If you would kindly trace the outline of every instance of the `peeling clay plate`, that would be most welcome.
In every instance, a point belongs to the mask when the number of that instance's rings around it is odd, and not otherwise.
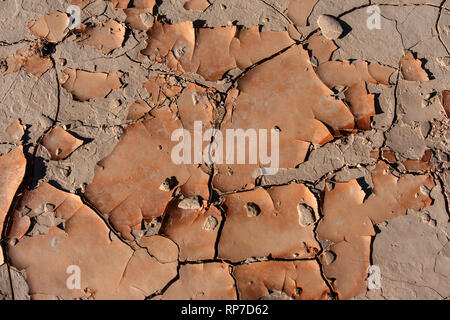
[[[0,300],[349,300],[449,299],[450,295],[449,192],[450,39],[448,31],[450,8],[446,1],[383,3],[368,5],[367,1],[295,0],[250,1],[238,0],[82,0],[38,2],[0,1],[0,124]]]

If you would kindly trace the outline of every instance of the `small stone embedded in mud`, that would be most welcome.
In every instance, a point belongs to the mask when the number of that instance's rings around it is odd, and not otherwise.
[[[178,205],[178,206],[180,209],[191,210],[197,210],[202,208],[203,207],[202,200],[200,197],[196,196],[195,197],[187,198],[182,200]]]
[[[423,82],[430,81],[427,73],[422,67],[422,63],[419,59],[415,59],[415,58],[412,52],[409,52],[403,56],[400,60],[399,64],[400,64],[402,74],[405,80],[412,81]]]
[[[307,205],[303,204],[298,204],[297,209],[299,217],[299,224],[304,227],[306,227],[314,223],[316,220],[315,214],[313,209]]]
[[[335,254],[331,251],[326,251],[322,254],[324,255],[325,263],[328,265],[334,262],[336,258],[336,254]]]
[[[218,225],[218,221],[217,218],[213,217],[214,216],[209,216],[205,221],[203,225],[203,229],[210,231],[212,231],[216,229]]]
[[[317,22],[324,36],[329,39],[332,40],[338,39],[343,33],[344,29],[339,19],[329,15],[322,15],[318,18]]]
[[[250,202],[245,205],[245,210],[246,208],[248,217],[256,217],[260,215],[261,211],[261,210],[257,204]]]

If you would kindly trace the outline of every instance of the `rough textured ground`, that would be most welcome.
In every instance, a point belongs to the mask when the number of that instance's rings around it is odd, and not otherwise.
[[[450,35],[450,0],[365,1],[361,0],[66,0],[4,0],[0,2],[0,214],[1,245],[0,264],[0,299],[446,299],[450,297],[449,197]],[[173,163],[171,133],[180,128],[193,133],[195,121],[202,121],[204,130],[210,129],[211,138],[227,129],[277,129],[280,133],[280,172],[271,176],[260,176],[261,163],[240,165],[210,164],[193,165]],[[81,7],[81,27],[69,31],[66,9],[71,3]],[[381,288],[368,290],[369,266],[380,267]],[[380,28],[369,29],[367,23],[375,11],[366,11],[374,4],[380,9]],[[74,266],[80,269],[79,287],[67,285]]]

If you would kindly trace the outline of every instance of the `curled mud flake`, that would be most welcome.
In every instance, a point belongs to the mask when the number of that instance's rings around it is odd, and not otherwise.
[[[20,270],[27,268],[27,281],[30,287],[30,293],[32,297],[37,294],[58,296],[64,299],[75,299],[86,298],[86,292],[91,290],[90,296],[96,299],[143,299],[164,287],[176,274],[177,262],[162,263],[149,255],[146,249],[133,250],[118,239],[110,240],[108,227],[93,211],[83,204],[77,196],[60,191],[47,184],[41,184],[37,189],[25,193],[20,206],[34,209],[44,203],[51,203],[55,205],[57,216],[67,221],[64,231],[53,225],[46,234],[35,237],[18,237],[18,243],[9,247],[9,255],[13,266]],[[71,273],[79,271],[81,275],[80,288],[72,290],[67,287],[67,279],[70,275],[65,272],[71,265],[80,268],[70,269]],[[24,218],[14,213],[13,220],[14,225]],[[48,275],[53,281],[49,281],[42,274]],[[159,242],[157,246],[163,245]],[[158,273],[158,277],[153,276]]]
[[[335,259],[330,264],[325,261],[331,257],[321,256],[323,272],[328,279],[335,279],[332,283],[334,291],[337,292],[340,299],[349,299],[365,292],[367,286],[366,281],[367,275],[367,271],[370,265],[370,251],[371,237],[367,236],[360,237],[346,237],[345,241],[340,242],[332,245],[330,249],[335,256]]]
[[[172,193],[160,189],[161,184],[169,177],[175,177],[180,185],[184,185],[189,178],[189,170],[183,165],[177,165],[172,161],[171,152],[177,143],[170,140],[174,131],[182,128],[180,122],[174,118],[172,112],[166,107],[152,111],[153,118],[128,126],[113,152],[96,167],[93,181],[87,186],[85,195],[93,205],[101,211],[124,237],[130,238],[131,228],[141,224],[143,218],[148,221],[163,215],[165,208],[172,198]]]
[[[320,64],[316,70],[318,76],[329,88],[333,88],[337,86],[341,86],[350,87],[363,82],[375,84],[383,84],[388,85],[390,77],[395,70],[389,67],[383,66],[377,63],[372,63],[369,65],[364,61],[351,62],[347,61],[330,61]]]
[[[148,32],[149,40],[147,48],[141,52],[155,62],[166,62],[167,66],[178,73],[189,72],[198,74],[207,80],[214,81],[221,79],[225,73],[236,68],[246,69],[255,63],[269,57],[294,43],[287,32],[259,32],[258,28],[244,29],[238,32],[235,26],[211,29],[206,28],[194,29],[192,23],[185,22],[174,25],[168,25],[157,22]]]
[[[206,10],[210,5],[211,4],[207,1],[209,0],[189,0],[184,3],[183,8],[187,10],[191,10],[200,11],[202,12]]]
[[[326,189],[323,207],[323,218],[320,222],[317,231],[320,240],[330,240],[336,243],[343,241],[349,237],[364,236],[375,236],[373,225],[405,214],[408,209],[418,210],[431,205],[431,199],[426,195],[420,193],[420,187],[424,186],[429,189],[435,186],[430,175],[414,175],[406,174],[398,178],[387,172],[389,166],[383,162],[379,162],[372,173],[373,189],[368,197],[356,180],[345,183],[337,183],[332,191]],[[418,197],[414,196],[419,193]]]
[[[154,22],[153,11],[156,1],[154,0],[137,0],[133,1],[127,1],[127,4],[123,3],[117,6],[122,8],[127,17],[125,21],[131,28],[142,31],[146,31],[152,26]]]
[[[304,203],[313,208],[318,208],[315,198],[304,185],[291,184],[293,185],[272,188],[267,191],[261,188],[255,191],[233,194],[227,196],[224,204],[227,218],[223,229],[219,244],[219,257],[233,261],[242,261],[250,257],[266,257],[270,255],[276,258],[290,259],[295,258],[313,258],[320,245],[314,239],[314,224],[303,228],[299,223],[297,208],[298,203]],[[261,214],[254,216],[248,214],[255,214],[253,208],[258,208]],[[278,241],[273,241],[274,237]]]
[[[447,116],[448,117],[450,118],[450,90],[446,90],[442,92],[442,97],[443,95],[442,102],[443,106]]]
[[[52,67],[52,62],[49,56],[43,56],[40,51],[38,45],[33,44],[28,46],[27,46],[20,49],[14,54],[8,56],[4,59],[0,59],[0,75],[5,74],[16,72],[22,69],[36,77],[40,77],[44,73]]]
[[[42,141],[43,146],[49,151],[51,156],[51,160],[58,161],[66,159],[67,157],[83,144],[82,140],[76,138],[62,128],[60,127],[56,127],[46,135],[44,137]]]
[[[318,0],[290,0],[288,7],[287,12],[288,17],[292,20],[297,27],[304,27],[308,25],[308,18],[312,11]]]
[[[163,223],[159,233],[166,235],[176,243],[180,250],[180,261],[193,261],[213,259],[215,254],[215,245],[219,229],[218,226],[222,219],[220,211],[214,207],[207,209],[196,209],[194,210],[182,209],[177,206],[178,201],[174,201],[168,205],[165,213]]]
[[[401,68],[401,72],[405,80],[410,81],[423,82],[430,81],[427,73],[422,67],[422,61],[418,59],[415,59],[414,55],[410,51],[404,56],[402,57],[399,63]]]
[[[314,35],[306,41],[308,50],[311,50],[311,55],[317,59],[318,64],[320,64],[329,61],[334,51],[338,49],[338,48],[333,41],[326,38],[322,35]]]
[[[139,100],[135,102],[129,107],[127,118],[127,120],[134,121],[141,119],[143,116],[149,113],[151,109],[149,105],[143,100]]]
[[[177,53],[178,57],[182,61],[188,61],[192,58],[193,50],[195,43],[195,35],[192,23],[188,22],[172,25],[164,24],[158,21],[156,21],[152,28],[148,32],[149,39],[147,48],[142,51],[142,53],[148,56],[153,62],[164,62],[169,53],[174,57],[174,53]]]
[[[208,263],[206,264],[193,264],[181,265],[179,272],[180,278],[167,289],[164,294],[153,298],[156,300],[235,300],[237,299],[234,281],[229,271],[230,265],[223,263]]]
[[[372,150],[370,153],[370,158],[374,160],[378,160],[380,157],[380,151],[378,150]]]
[[[382,150],[381,153],[382,159],[386,161],[391,164],[395,164],[397,161],[395,153],[391,150]]]
[[[424,154],[422,158],[419,160],[406,160],[402,163],[409,172],[423,172],[428,171],[434,168],[434,166],[432,166],[430,162],[432,154],[432,151],[429,149],[427,149]]]
[[[170,85],[167,81],[166,76],[162,75],[156,75],[151,77],[144,83],[144,87],[151,96],[150,99],[151,102],[156,105],[160,105],[167,99],[173,98],[182,91],[181,87],[177,85]]]
[[[193,72],[197,73],[207,80],[212,81],[221,79],[226,72],[237,67],[236,62],[230,48],[232,42],[236,33],[236,26],[214,29],[200,28],[202,29],[197,29],[196,35],[194,53],[191,61],[183,61],[187,55],[183,56],[180,60],[184,70],[187,72]]]
[[[171,178],[166,178],[159,188],[160,190],[168,192],[173,190],[178,184],[176,177],[169,177]]]
[[[376,62],[371,62],[368,67],[368,70],[370,75],[376,82],[377,83],[382,84],[387,86],[391,84],[390,79],[393,74],[396,70],[392,68],[387,66],[381,65],[380,63]],[[367,82],[371,82],[369,81],[367,80]]]
[[[367,91],[366,86],[363,81],[348,88],[345,92],[345,99],[350,106],[351,110],[355,117],[357,127],[362,130],[370,130],[371,124],[371,117],[376,114],[375,105],[375,96],[372,94],[368,94]]]
[[[308,52],[299,47],[293,47],[280,55],[254,68],[239,80],[239,95],[234,102],[232,116],[226,117],[222,125],[223,132],[229,129],[242,130],[246,133],[248,129],[256,128],[267,130],[268,136],[267,156],[269,154],[274,140],[271,136],[272,129],[279,129],[279,163],[277,168],[294,168],[304,161],[309,148],[310,142],[321,145],[334,139],[327,126],[331,127],[334,131],[354,129],[354,116],[346,105],[341,101],[334,98],[331,90],[324,85],[317,76],[309,60]],[[258,163],[253,165],[248,161],[246,165],[218,165],[217,174],[214,178],[213,183],[216,188],[224,192],[234,191],[244,189],[251,189],[255,184],[255,170],[278,165],[273,163],[269,164]],[[258,148],[260,157],[264,151]],[[229,175],[229,167],[235,174]],[[246,159],[250,159],[250,154],[246,154]]]
[[[38,20],[35,21],[33,20],[28,23],[28,27],[34,36],[45,39],[49,41],[54,43],[61,42],[65,36],[68,32],[69,19],[67,14],[58,11],[54,11],[46,15],[41,16]]]
[[[20,55],[14,54],[0,60],[0,75],[2,75],[19,71],[23,66],[26,61],[26,58]]]
[[[12,201],[17,190],[20,185],[25,174],[26,164],[26,160],[24,156],[22,147],[19,147],[7,154],[0,157],[0,185],[2,186],[0,194],[0,233],[3,233],[3,225]],[[3,265],[3,253],[0,246],[0,265]]]
[[[102,73],[94,73],[66,68],[63,70],[64,78],[62,81],[62,87],[72,94],[74,98],[80,101],[85,101],[96,98],[105,98],[111,91],[123,87],[120,79],[122,72]]]
[[[348,129],[353,128],[353,117],[346,107],[342,102],[334,100],[331,96],[331,92],[317,77],[311,65],[306,50],[295,47],[268,61],[249,72],[239,81],[240,93],[235,104],[235,111],[233,115],[233,123],[244,124],[242,119],[250,109],[259,111],[251,118],[253,123],[257,123],[263,125],[256,127],[271,129],[278,126],[282,129],[281,133],[286,132],[298,135],[297,139],[321,144],[332,138],[323,124],[318,124],[315,118],[326,123],[334,129]],[[288,106],[297,106],[292,108],[296,115],[281,112]],[[270,118],[265,116],[272,109]],[[252,102],[250,97],[257,100]],[[277,91],[277,95],[270,94]],[[303,127],[301,131],[298,126]],[[301,126],[298,121],[302,122]]]
[[[367,62],[356,62],[352,63],[347,61],[342,62],[338,61],[328,61],[319,65],[316,70],[318,77],[330,88],[337,88],[342,87],[347,88],[344,93],[346,102],[349,104],[351,111],[355,117],[357,128],[363,130],[369,130],[371,125],[371,117],[376,115],[374,95],[367,93],[366,83],[389,85],[389,80],[395,69],[375,63],[367,64]]]
[[[108,54],[112,51],[121,47],[124,40],[125,32],[125,28],[119,23],[113,20],[107,20],[104,24],[93,27],[87,28],[82,34],[79,40],[85,45],[92,46],[102,51],[106,54]]]
[[[319,26],[323,35],[328,39],[333,40],[338,39],[343,34],[344,30],[344,29],[339,19],[329,15],[320,15],[317,21],[317,23]]]
[[[53,64],[52,63],[50,58],[49,57],[45,57],[43,58],[39,56],[35,55],[27,58],[25,64],[23,65],[23,69],[30,74],[34,75],[35,77],[39,77],[44,73],[51,68]]]
[[[241,299],[246,300],[269,299],[270,295],[275,292],[281,293],[292,299],[301,300],[325,300],[330,292],[326,284],[322,278],[319,265],[316,261],[299,261],[291,262],[271,261],[269,262],[261,262],[236,266],[233,274],[236,280]]]
[[[8,136],[13,142],[17,142],[21,141],[24,134],[25,133],[24,128],[24,127],[18,118],[17,120],[13,121],[6,129],[5,131]]]
[[[244,70],[250,67],[254,64],[261,61],[294,44],[294,42],[289,36],[288,32],[272,32],[270,31],[260,32],[257,26],[252,28],[239,30],[236,36],[232,41],[231,46],[231,50],[235,58],[238,68]]]

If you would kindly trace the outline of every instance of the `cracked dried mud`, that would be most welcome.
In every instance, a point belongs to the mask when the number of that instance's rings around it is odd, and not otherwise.
[[[346,300],[419,299],[442,300],[450,299],[450,147],[450,1],[286,0],[0,0],[0,300],[120,299],[139,300]],[[244,147],[252,145],[252,129],[260,132],[255,151],[279,156],[277,171],[267,174],[267,161]],[[184,149],[181,163],[174,160],[174,150],[179,150],[179,139],[174,139],[173,132],[184,132],[179,138],[193,140]],[[237,143],[220,150],[229,132],[238,132]],[[80,9],[80,21],[66,10],[72,4]],[[262,141],[261,132],[277,134],[278,140]],[[238,157],[243,146],[243,161],[229,162],[230,155]],[[215,146],[208,159],[201,151]]]

